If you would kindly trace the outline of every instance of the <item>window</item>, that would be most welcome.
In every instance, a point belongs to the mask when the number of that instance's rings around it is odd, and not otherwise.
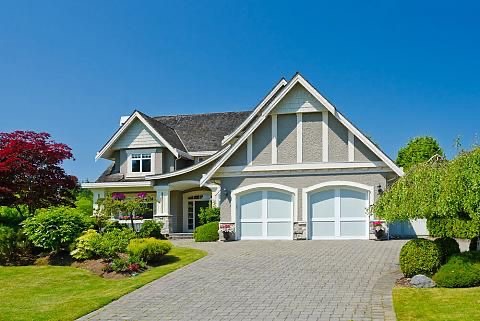
[[[131,155],[131,171],[134,173],[144,173],[151,172],[151,159],[152,157],[150,153],[134,153],[132,154]]]

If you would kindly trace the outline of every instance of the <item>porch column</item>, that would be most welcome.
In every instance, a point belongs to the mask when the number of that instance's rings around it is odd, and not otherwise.
[[[221,186],[215,183],[209,182],[204,185],[207,187],[211,190],[212,194],[211,201],[212,199],[212,205],[215,207],[220,207],[220,206]]]
[[[155,220],[163,222],[162,234],[171,234],[171,221],[172,215],[170,215],[169,201],[169,197],[170,191],[168,186],[154,186],[156,193],[156,210],[154,216]]]
[[[92,190],[93,196],[93,215],[95,216],[99,208],[98,201],[100,199],[104,198],[105,196],[105,190],[103,189],[94,189],[96,190]]]

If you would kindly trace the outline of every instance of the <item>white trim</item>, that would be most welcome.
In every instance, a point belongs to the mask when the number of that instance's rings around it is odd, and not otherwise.
[[[350,162],[354,162],[355,160],[355,153],[354,142],[355,138],[354,134],[350,131],[348,131],[348,161]]]
[[[184,156],[188,158],[191,158],[188,153],[183,152],[173,147],[155,130],[145,119],[138,111],[135,111],[121,127],[117,131],[114,135],[96,155],[95,160],[97,160],[103,156],[106,152],[119,138],[135,119],[139,119],[161,142],[165,146],[178,158],[180,156]]]
[[[218,151],[199,151],[195,152],[189,152],[190,155],[194,157],[205,156],[209,156],[213,155]]]
[[[194,231],[196,227],[195,220],[195,209],[196,211],[195,205],[196,201],[211,201],[211,191],[201,190],[197,191],[194,191],[186,193],[183,194],[183,223],[182,230],[185,232],[192,232]],[[188,204],[189,200],[193,202],[193,216],[194,214],[193,221],[193,229],[188,229]],[[199,195],[208,195],[210,196],[206,198],[208,199],[188,200],[188,198],[192,196],[196,196]]]
[[[229,135],[225,136],[223,140],[222,141],[222,146],[229,142],[234,137],[240,133],[240,131],[244,129],[244,127],[248,125],[260,111],[270,100],[279,90],[280,88],[286,86],[287,82],[283,77],[275,86],[270,92],[260,103],[249,116],[246,120]]]
[[[146,176],[145,178],[146,180],[161,179],[175,176],[190,172],[208,164],[212,162],[224,154],[231,146],[226,146],[225,148],[214,155],[199,163],[195,165],[176,171],[170,173],[155,175]]]
[[[314,88],[299,74],[296,74],[292,79],[271,102],[265,109],[255,122],[244,133],[233,145],[231,150],[228,151],[211,169],[201,180],[202,185],[212,177],[213,175],[223,164],[256,129],[264,121],[266,117],[295,85],[299,82],[301,84],[318,100],[348,129],[368,147],[398,175],[403,176],[403,170],[396,165],[392,160],[377,147],[351,123],[342,115]],[[328,118],[325,119],[328,123]]]
[[[297,163],[302,163],[303,161],[303,114],[301,113],[297,113],[297,126],[296,130],[297,140]]]
[[[291,232],[288,238],[276,238],[279,239],[286,239],[293,240],[293,225],[295,221],[298,217],[298,189],[294,188],[284,185],[272,183],[257,183],[234,189],[236,190],[231,191],[231,221],[235,223],[235,237],[237,240],[240,239],[239,227],[240,221],[239,214],[239,203],[237,200],[241,195],[258,190],[260,190],[264,193],[269,190],[277,190],[287,192],[292,195],[292,204],[291,227]],[[262,204],[266,199],[265,195],[262,195]],[[250,238],[242,238],[245,240]],[[265,230],[263,235],[266,235]],[[267,238],[270,239],[276,239],[274,238]],[[258,237],[253,239],[259,239]],[[262,212],[263,214],[263,207]]]
[[[328,162],[329,158],[329,113],[328,111],[324,111],[323,113],[322,111],[322,161],[324,162]]]
[[[88,183],[82,183],[80,187],[88,189],[103,188],[107,188],[128,187],[148,187],[152,186],[152,182],[150,181],[133,181],[131,182],[124,181],[120,182],[110,182]]]
[[[272,119],[272,130],[271,134],[272,158],[272,164],[277,164],[278,154],[277,138],[278,132],[277,128],[278,122],[276,113],[271,115]]]
[[[263,165],[247,166],[228,166],[222,167],[217,171],[218,173],[239,172],[248,172],[271,171],[278,171],[301,170],[330,169],[340,169],[363,168],[377,168],[386,167],[385,163],[376,161],[378,162],[343,162],[321,163],[312,163],[290,164]]]
[[[307,221],[306,227],[307,239],[311,239],[310,228],[311,220],[309,210],[309,196],[312,192],[316,192],[325,189],[335,188],[335,211],[336,211],[340,208],[336,202],[340,202],[339,192],[342,187],[357,189],[368,192],[366,203],[367,208],[374,203],[374,194],[375,190],[373,186],[363,184],[349,181],[331,181],[322,183],[321,183],[302,189],[302,217]],[[369,239],[369,216],[366,215],[365,237],[361,239]],[[358,239],[358,237],[341,237],[337,234],[340,230],[336,225],[335,232],[336,234],[334,239]],[[326,237],[324,238],[314,238],[317,239],[333,239],[330,237]],[[341,215],[335,212],[335,217],[337,218]],[[335,220],[336,224],[340,224],[340,220]],[[357,219],[348,219],[348,221],[353,221]],[[358,221],[362,221],[359,218]]]
[[[247,140],[247,164],[250,165],[252,164],[253,160],[253,150],[252,135],[250,135]]]
[[[264,177],[287,176],[298,176],[300,173],[304,175],[334,175],[338,174],[345,175],[349,174],[356,175],[362,174],[381,173],[388,173],[392,171],[389,167],[385,166],[386,167],[364,168],[357,168],[333,169],[301,170],[301,172],[298,170],[272,171],[244,172],[219,172],[219,171],[214,174],[213,178],[236,177]]]

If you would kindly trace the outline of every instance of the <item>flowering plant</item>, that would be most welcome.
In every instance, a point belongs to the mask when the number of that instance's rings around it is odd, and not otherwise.
[[[125,199],[126,197],[124,193],[117,192],[113,192],[115,193],[112,193],[111,198],[114,200],[120,200],[120,201]]]
[[[138,198],[143,199],[147,198],[147,193],[145,192],[139,192],[137,195]]]
[[[232,224],[224,223],[225,224],[220,224],[219,228],[221,232],[226,233],[230,233],[234,232],[234,228]]]
[[[380,221],[373,221],[372,223],[374,227],[380,226],[381,228],[383,225],[384,224]]]

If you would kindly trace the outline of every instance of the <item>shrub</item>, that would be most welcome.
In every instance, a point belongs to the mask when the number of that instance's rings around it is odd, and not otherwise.
[[[433,219],[427,219],[427,228],[429,232],[430,236],[437,237],[452,237],[464,239],[470,239],[476,236],[480,235],[480,224],[476,220],[456,218],[437,218]]]
[[[211,222],[196,228],[194,234],[194,238],[196,242],[210,242],[217,241],[219,238],[218,232],[219,228],[219,222]]]
[[[146,220],[142,225],[138,234],[139,237],[144,238],[153,237],[158,239],[162,238],[162,236],[161,231],[163,227],[163,223],[162,222],[158,222],[151,220]]]
[[[159,261],[162,257],[164,255],[170,251],[173,245],[170,241],[160,240],[153,238],[147,238],[135,239],[131,240],[127,248],[128,254],[132,257],[137,258],[148,263],[154,263]]]
[[[441,264],[441,254],[437,245],[432,241],[420,238],[408,241],[402,248],[400,254],[400,265],[402,273],[407,277],[411,277],[418,274],[432,275],[437,271]]]
[[[208,207],[204,208],[200,208],[200,211],[198,215],[200,223],[203,225],[206,224],[213,222],[217,222],[220,221],[220,209],[217,207]]]
[[[136,234],[130,229],[113,229],[110,231],[106,232],[99,237],[94,239],[92,246],[94,247],[96,254],[105,259],[110,259],[117,258],[119,253],[126,253],[127,247],[130,241],[136,237]]]
[[[456,288],[474,287],[480,285],[480,252],[465,252],[460,254],[456,254],[451,257],[446,264],[442,266],[433,278],[439,287]]]
[[[105,270],[108,272],[114,271],[118,273],[136,273],[140,272],[146,268],[145,262],[134,257],[128,257],[122,256],[124,257],[119,257],[114,259],[106,266]]]
[[[23,222],[24,232],[32,243],[36,246],[46,249],[57,251],[61,249],[65,249],[85,230],[91,225],[91,221],[85,215],[75,208],[59,207],[44,209],[39,210],[36,215],[27,219]]]
[[[455,239],[447,237],[443,237],[445,238],[439,238],[433,241],[438,245],[442,258],[442,263],[443,263],[447,262],[448,258],[454,254],[460,253],[460,250],[458,242]]]
[[[4,226],[0,225],[0,264],[3,264],[13,260],[16,252],[17,242],[17,233],[12,227]]]
[[[479,251],[480,249],[478,246],[478,242],[479,238],[477,237],[475,237],[470,240],[469,249],[471,251]]]
[[[90,259],[96,256],[96,252],[95,245],[98,244],[100,236],[95,230],[90,229],[85,232],[79,237],[75,240],[73,252],[71,250],[71,255],[73,258],[82,260],[85,259]]]

